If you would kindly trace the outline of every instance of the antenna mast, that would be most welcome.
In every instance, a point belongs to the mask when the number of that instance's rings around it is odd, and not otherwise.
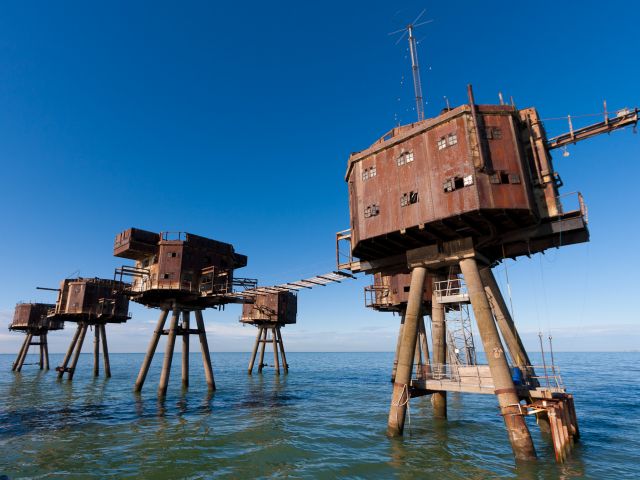
[[[410,52],[411,58],[414,87],[416,106],[416,110],[418,121],[424,121],[424,108],[422,90],[417,53],[417,43],[413,34],[414,25],[410,23],[407,27]]]

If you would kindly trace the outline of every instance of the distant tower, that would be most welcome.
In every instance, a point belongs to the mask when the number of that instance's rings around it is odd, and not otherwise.
[[[8,329],[12,331],[19,331],[26,334],[25,339],[14,363],[11,370],[20,372],[24,364],[28,351],[31,346],[39,346],[39,363],[40,370],[44,369],[49,370],[48,340],[47,341],[48,332],[52,330],[61,330],[64,326],[64,322],[47,318],[48,312],[56,306],[51,304],[35,303],[20,303],[16,305],[13,321]]]
[[[288,365],[281,333],[281,328],[287,325],[296,323],[297,307],[297,297],[295,293],[287,291],[256,294],[254,303],[247,303],[243,305],[242,315],[240,319],[242,323],[256,326],[258,330],[247,373],[252,373],[258,351],[260,348],[260,355],[258,367],[258,373],[262,372],[264,365],[264,357],[266,344],[270,343],[273,349],[275,373],[280,374],[280,368],[279,351],[284,373],[288,373]],[[270,331],[271,337],[267,336]]]
[[[94,329],[94,349],[93,376],[99,376],[100,350],[102,346],[105,376],[111,378],[111,373],[106,332],[106,325],[114,323],[124,323],[130,318],[128,310],[129,304],[128,298],[120,293],[124,288],[125,284],[110,279],[90,278],[65,279],[61,283],[55,308],[48,313],[50,321],[67,322],[75,322],[78,326],[61,365],[56,368],[59,378],[63,377],[64,373],[68,373],[68,380],[73,379],[86,334],[90,327]]]
[[[247,265],[247,256],[236,253],[232,245],[185,232],[164,232],[158,233],[132,228],[116,235],[114,246],[114,256],[135,260],[135,266],[124,266],[116,270],[116,276],[122,278],[128,276],[133,278],[131,286],[122,291],[134,301],[148,307],[160,309],[161,313],[135,384],[135,391],[141,391],[161,336],[168,335],[158,392],[161,397],[167,392],[176,337],[182,337],[182,385],[185,389],[189,384],[189,337],[194,334],[199,337],[207,385],[210,390],[216,389],[202,311],[208,308],[221,308],[228,303],[245,303],[242,295],[234,292],[234,286],[255,287],[258,281],[234,277],[235,270]],[[191,312],[195,313],[196,328],[191,328],[190,317]],[[170,311],[172,315],[168,330],[164,328]]]

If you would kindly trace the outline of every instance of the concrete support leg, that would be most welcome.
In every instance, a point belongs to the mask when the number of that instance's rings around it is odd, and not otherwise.
[[[181,311],[174,307],[168,333],[163,364],[158,389],[158,395],[161,397],[165,397],[168,386],[170,375],[173,356],[175,346],[176,334],[180,312]]]
[[[424,284],[427,269],[423,267],[415,267],[412,272],[410,289],[401,343],[398,355],[398,363],[392,396],[388,422],[388,434],[392,436],[402,435],[404,427],[406,411],[409,400],[411,376],[413,368],[413,360],[417,340],[418,324],[421,313]]]
[[[140,392],[144,383],[153,358],[159,341],[163,331],[169,311],[167,309],[163,309],[160,314],[158,321],[141,367],[136,381],[134,391]]]
[[[254,367],[255,361],[260,343],[260,339],[261,341],[263,327],[259,326],[258,331],[254,345],[248,368],[248,373],[251,375]]]
[[[517,460],[532,460],[536,458],[536,454],[532,440],[524,418],[520,411],[518,397],[496,325],[493,319],[492,313],[480,275],[475,258],[467,258],[460,261],[460,267],[466,282],[471,302],[495,387],[495,391],[508,433],[514,454]]]
[[[44,369],[44,349],[43,334],[39,335],[39,369],[42,370]]]
[[[78,324],[78,326],[74,335],[61,365],[57,368],[58,374],[58,378],[62,378],[67,367],[69,361],[72,355],[79,337],[82,330],[82,324]]]
[[[514,364],[522,369],[529,367],[531,363],[516,328],[513,320],[490,267],[480,268],[480,276],[490,303],[491,308],[495,317],[496,321]]]
[[[99,376],[100,352],[100,334],[101,328],[100,330],[101,325],[94,325],[94,343],[93,362],[94,360],[93,367],[93,373],[94,377]]]
[[[188,388],[189,384],[189,340],[190,316],[190,312],[184,310],[183,315],[182,355],[182,388]]]
[[[43,340],[43,348],[45,364],[45,369],[48,370],[50,369],[49,355],[48,348],[48,334],[46,333],[41,337]]]
[[[15,360],[12,366],[12,371],[16,371],[21,362],[23,354],[28,347],[29,343],[28,340],[29,334],[25,335],[25,340],[24,340]]]
[[[422,352],[423,356],[424,368],[425,373],[431,373],[431,360],[424,318],[424,311],[419,322],[419,342]]]
[[[287,374],[288,372],[288,365],[284,348],[281,331],[280,326],[276,327],[278,342],[279,343],[282,362],[284,373]]]
[[[264,357],[267,339],[267,329],[266,327],[262,329],[262,335],[260,353],[260,362],[258,368],[258,373],[261,373],[263,369],[264,365]]]
[[[278,347],[276,328],[272,326],[271,330],[272,336],[272,345],[274,357],[274,362],[275,372],[278,376],[280,373],[280,368],[278,351],[279,345]]]
[[[445,281],[446,277],[442,275],[436,275],[433,279],[434,285],[432,297],[432,332],[433,354],[433,362],[437,369],[441,369],[442,373],[446,372],[447,354],[447,330],[445,320],[445,311],[444,304],[438,303],[438,297],[435,291],[435,286],[438,282]],[[431,400],[432,404],[434,417],[445,419],[447,418],[447,396],[446,392],[437,392],[432,394]]]
[[[19,373],[20,372],[23,366],[27,356],[32,341],[33,335],[34,334],[28,333],[25,341],[26,345],[22,353],[22,355],[16,369]]]
[[[108,348],[108,344],[106,336],[106,325],[99,325],[100,329],[100,335],[102,344],[104,367],[105,375],[106,379],[111,377],[110,362]]]
[[[202,312],[198,310],[195,313],[197,325],[199,332],[200,343],[203,359],[206,380],[209,390],[215,390],[215,385],[214,376],[212,368],[208,343],[203,319]]]
[[[77,341],[75,351],[71,365],[69,369],[68,375],[68,379],[70,382],[73,378],[77,364],[81,351],[86,334],[89,325],[83,324],[79,325],[80,330],[80,334]]]
[[[399,329],[398,337],[395,354],[394,359],[393,368],[391,378],[391,382],[395,382],[396,372],[397,372],[398,358],[401,342],[402,344],[402,335],[405,319],[406,311],[402,311],[401,316],[401,321]]]

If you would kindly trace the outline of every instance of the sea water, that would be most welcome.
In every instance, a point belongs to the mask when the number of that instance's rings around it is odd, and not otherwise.
[[[531,417],[528,422],[539,457],[538,462],[516,465],[494,395],[452,394],[448,396],[448,420],[432,419],[429,396],[412,399],[404,437],[391,439],[385,435],[391,388],[390,377],[393,353],[287,353],[291,373],[277,376],[270,366],[261,374],[247,375],[248,353],[212,353],[217,390],[211,395],[207,390],[199,352],[191,354],[191,383],[187,392],[180,385],[180,355],[176,354],[167,398],[159,401],[156,392],[162,355],[156,357],[141,395],[133,393],[133,386],[143,354],[111,354],[112,378],[92,377],[92,355],[82,354],[73,382],[57,380],[56,371],[39,371],[37,366],[26,365],[21,373],[11,372],[14,355],[0,355],[0,474],[10,478],[139,478],[162,479],[185,478],[472,478],[570,479],[575,478],[640,478],[640,353],[557,353],[555,357],[568,391],[574,394],[582,438],[564,465],[556,464],[549,436],[542,434]],[[52,367],[60,363],[62,355],[51,355]]]

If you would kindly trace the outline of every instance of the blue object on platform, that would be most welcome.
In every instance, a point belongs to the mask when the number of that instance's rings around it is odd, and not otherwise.
[[[523,376],[521,371],[519,367],[514,367],[513,370],[512,374],[512,378],[514,383],[514,385],[522,385],[523,383]]]

